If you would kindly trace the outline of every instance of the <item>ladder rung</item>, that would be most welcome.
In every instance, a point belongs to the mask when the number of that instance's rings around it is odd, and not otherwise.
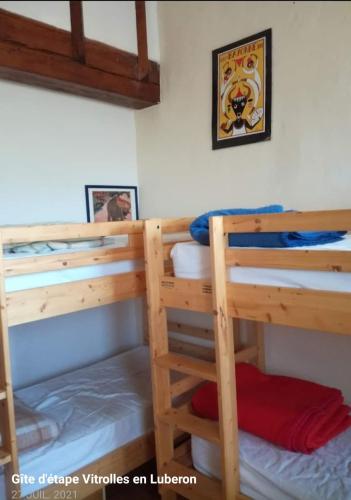
[[[0,400],[2,400],[6,399],[6,391],[4,390],[0,390]]]
[[[172,398],[176,397],[190,390],[199,385],[202,381],[200,378],[192,376],[186,376],[183,378],[175,382],[171,385],[171,394]]]
[[[10,462],[11,462],[11,455],[2,449],[0,447],[0,465],[4,465]]]
[[[161,421],[180,429],[191,434],[193,434],[218,444],[220,443],[219,426],[218,422],[197,417],[197,416],[171,408],[158,416]]]
[[[161,367],[175,370],[176,371],[201,378],[207,380],[217,382],[216,365],[214,363],[193,358],[187,356],[173,353],[169,353],[156,358],[156,364]]]
[[[246,348],[242,349],[235,353],[235,362],[247,362],[257,357],[258,353],[258,349],[257,346],[253,346]]]
[[[179,463],[173,460],[162,468],[161,473],[163,475],[167,474],[168,476],[180,478],[187,477],[196,477],[196,484],[171,484],[169,488],[188,499],[219,499],[223,498],[221,486],[221,482],[215,479],[212,479],[200,473],[192,468]]]

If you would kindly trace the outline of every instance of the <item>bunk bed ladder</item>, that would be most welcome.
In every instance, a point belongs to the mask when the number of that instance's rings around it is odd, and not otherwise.
[[[149,326],[156,449],[158,475],[181,476],[192,476],[196,478],[196,485],[172,484],[159,488],[163,500],[174,500],[178,494],[191,499],[219,499],[232,500],[244,498],[239,491],[238,449],[236,423],[236,404],[234,362],[233,322],[228,320],[225,284],[221,283],[220,268],[218,274],[214,275],[213,284],[216,290],[214,296],[214,324],[216,363],[201,360],[169,351],[166,309],[162,304],[160,288],[160,280],[164,275],[164,268],[161,221],[151,220],[145,222],[144,236]],[[199,436],[220,445],[222,462],[222,481],[212,480],[189,467],[175,458],[174,441],[174,429]],[[219,395],[219,423],[197,417],[190,412],[188,405],[172,409],[172,396],[177,383],[171,384],[170,377],[171,370],[184,374],[181,384],[184,390],[193,387],[201,380],[217,382]],[[217,259],[217,252],[224,252],[224,243],[222,234],[219,230],[214,232],[216,240],[213,251],[212,259]]]
[[[2,441],[0,452],[0,465],[5,467],[5,475],[7,494],[7,498],[20,498],[20,486],[12,483],[12,475],[19,472],[18,466],[16,433],[13,394],[11,376],[11,371],[8,327],[6,309],[5,305],[6,301],[3,259],[3,248],[2,241],[0,238],[0,260],[1,264],[0,269],[0,407],[1,411],[0,416],[0,426]]]

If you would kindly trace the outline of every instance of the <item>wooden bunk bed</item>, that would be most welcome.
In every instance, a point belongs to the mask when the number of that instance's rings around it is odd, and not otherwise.
[[[10,227],[0,228],[0,300],[1,307],[0,340],[0,355],[1,359],[0,378],[1,420],[2,446],[0,452],[0,465],[4,466],[7,491],[7,498],[20,498],[20,487],[12,483],[11,476],[19,472],[14,411],[14,402],[11,376],[9,338],[9,327],[29,322],[143,296],[145,292],[145,274],[142,266],[136,270],[64,283],[8,292],[5,285],[8,278],[22,275],[104,264],[120,261],[136,261],[143,258],[143,244],[142,239],[143,221],[124,221],[126,222]],[[123,475],[151,458],[154,454],[154,443],[153,432],[149,432],[81,469],[72,474],[80,476],[85,473],[97,473],[103,475],[111,473]],[[3,246],[10,244],[103,237],[115,237],[119,235],[128,235],[128,245],[123,247],[103,246],[98,248],[57,254],[39,255],[10,259],[4,258]],[[75,492],[73,498],[85,498],[97,491],[102,486],[80,482],[79,486],[74,487]],[[63,485],[54,485],[45,489],[45,498],[50,498],[54,491],[57,499],[58,492],[65,489]]]
[[[246,361],[255,363],[264,370],[264,347],[263,324],[268,323],[298,327],[347,335],[351,334],[351,288],[346,292],[282,286],[271,286],[227,281],[227,269],[232,266],[335,272],[351,272],[351,251],[255,249],[236,249],[228,247],[228,233],[307,231],[338,231],[351,230],[351,210],[332,211],[298,212],[264,215],[213,217],[210,222],[210,249],[213,279],[187,279],[175,277],[169,267],[169,252],[163,252],[163,233],[172,228],[175,232],[186,231],[191,220],[151,220],[145,222],[144,238],[152,368],[156,448],[159,475],[196,477],[196,484],[171,484],[160,489],[163,498],[170,500],[178,494],[190,499],[223,498],[227,500],[246,498],[240,491],[237,415],[235,386],[234,362]],[[213,313],[215,361],[174,353],[168,339],[167,308]],[[194,469],[186,452],[181,456],[174,457],[173,434],[177,428],[221,446],[221,480],[211,479]],[[180,407],[174,406],[173,397],[182,393],[187,394],[204,381],[217,381],[219,398],[219,423],[192,415],[190,404],[184,404]],[[239,319],[251,320],[253,328],[244,341],[240,338]],[[178,331],[198,337],[210,338],[210,333],[201,329],[179,327]],[[184,373],[184,378],[175,385],[170,379],[170,371]],[[178,326],[173,324],[170,329],[175,332]]]

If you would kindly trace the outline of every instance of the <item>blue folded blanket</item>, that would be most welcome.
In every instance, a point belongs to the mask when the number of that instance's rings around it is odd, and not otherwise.
[[[336,231],[332,232],[291,232],[249,233],[231,233],[229,236],[229,246],[250,247],[292,247],[307,246],[330,243],[341,240],[346,231]],[[212,211],[204,214],[195,219],[190,226],[190,232],[193,239],[204,245],[209,245],[209,218],[213,216],[226,215],[246,215],[259,214],[280,213],[284,212],[283,206],[279,205],[271,205],[252,209],[227,209]]]

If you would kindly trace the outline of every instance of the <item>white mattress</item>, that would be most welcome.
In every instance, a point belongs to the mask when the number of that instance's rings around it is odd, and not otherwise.
[[[7,277],[5,281],[5,286],[6,292],[11,292],[71,282],[88,279],[129,272],[142,269],[143,265],[142,261],[128,260],[124,260],[109,263],[78,267],[23,275]],[[81,249],[73,250],[56,251],[50,252],[50,255],[73,253],[82,250]],[[17,254],[13,256],[8,254],[6,260],[26,258],[29,254]],[[116,247],[120,247],[120,245],[104,245],[110,248]],[[45,254],[34,255],[39,260],[41,256]],[[88,256],[89,250],[86,250]]]
[[[40,448],[20,454],[20,472],[37,478],[44,473],[62,476],[69,474],[153,429],[152,402],[149,362],[149,352],[147,346],[141,346],[109,359],[87,367],[55,378],[39,384],[17,391],[16,395],[28,405],[47,414],[58,422],[61,432],[57,440]],[[22,494],[27,495],[43,487],[36,484],[23,486]],[[5,498],[3,477],[1,475],[0,498]]]
[[[229,270],[229,281],[242,283],[284,287],[306,288],[322,290],[345,292],[351,292],[351,273],[345,273],[317,271],[292,270],[261,268],[236,267],[231,267]],[[202,245],[192,240],[191,242],[177,243],[173,248],[171,252],[174,268],[174,272],[176,277],[188,279],[208,279],[211,275],[210,250],[208,246]],[[319,250],[328,250],[351,251],[351,235],[349,235],[341,241],[324,245],[318,245],[310,247],[301,247],[290,250],[308,250],[312,251]]]
[[[240,446],[240,460],[241,492],[256,500],[351,500],[351,429],[347,430],[311,455],[300,454],[281,449],[257,437],[242,431],[239,432]],[[220,450],[218,446],[201,438],[192,436],[192,453],[193,463],[196,469],[208,476],[220,479]]]

